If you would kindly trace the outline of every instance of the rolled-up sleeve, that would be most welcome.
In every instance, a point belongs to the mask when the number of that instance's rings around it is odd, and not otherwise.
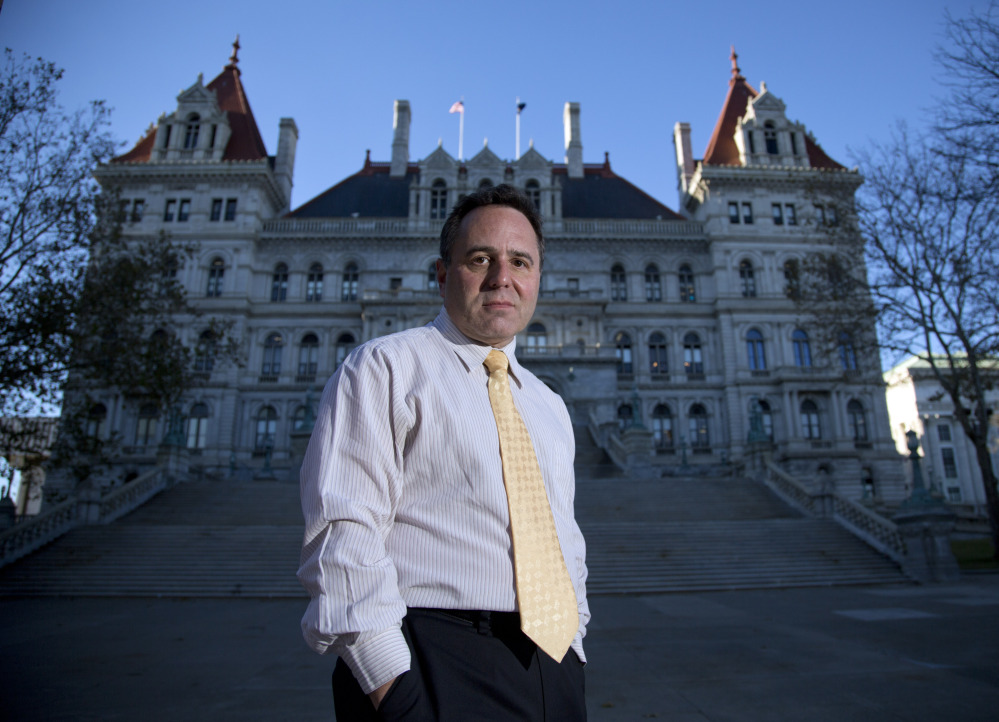
[[[301,623],[306,642],[320,654],[336,653],[348,664],[364,691],[369,692],[410,669],[410,652],[400,629],[407,608],[399,592],[396,570],[385,544],[401,491],[402,449],[404,444],[407,411],[394,384],[391,359],[380,349],[360,347],[343,364],[325,388],[300,476],[305,532],[298,578],[312,597]]]

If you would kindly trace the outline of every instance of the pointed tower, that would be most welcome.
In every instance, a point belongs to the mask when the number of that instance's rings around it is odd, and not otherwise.
[[[177,95],[174,108],[160,117],[131,149],[94,171],[101,186],[119,193],[124,207],[123,237],[148,238],[162,235],[178,245],[191,247],[194,251],[175,272],[190,301],[206,318],[223,318],[232,324],[232,334],[244,344],[250,358],[268,334],[253,327],[251,299],[258,280],[253,268],[265,269],[258,282],[269,284],[276,276],[277,292],[267,286],[267,298],[284,299],[288,293],[287,261],[272,257],[265,238],[266,225],[286,213],[290,208],[298,130],[293,118],[280,119],[276,155],[269,155],[252,111],[239,66],[239,37],[222,71],[206,85],[201,75]],[[179,409],[189,419],[185,433],[189,448],[197,450],[206,465],[226,466],[231,452],[246,447],[237,390],[243,382],[240,369],[234,365],[204,370],[202,382]],[[137,400],[113,397],[113,419],[134,419],[141,415]],[[210,332],[205,319],[184,327],[185,342],[193,349]],[[137,453],[156,454],[155,438],[150,448],[141,447]],[[209,437],[201,430],[209,424],[212,428]],[[283,332],[288,322],[273,324]]]
[[[815,250],[830,250],[829,225],[839,217],[838,208],[849,207],[862,178],[829,157],[801,123],[787,119],[785,103],[762,83],[757,91],[743,75],[733,47],[727,94],[701,160],[692,157],[691,128],[684,122],[673,127],[680,206],[691,219],[702,223],[711,240],[709,251],[717,297],[716,308],[719,339],[727,360],[724,381],[726,413],[735,456],[746,453],[750,412],[770,415],[770,424],[782,427],[786,440],[781,451],[790,466],[815,469],[820,458],[844,436],[847,407],[864,409],[871,435],[860,444],[851,447],[834,472],[851,496],[860,496],[859,480],[866,475],[883,480],[886,497],[902,493],[892,445],[873,328],[858,330],[871,348],[863,363],[846,370],[835,353],[819,347],[817,329],[809,329],[791,295],[800,268]],[[803,429],[803,417],[812,425]]]

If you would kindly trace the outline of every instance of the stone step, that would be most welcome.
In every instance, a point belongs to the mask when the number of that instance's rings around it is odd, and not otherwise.
[[[587,539],[591,594],[900,582],[905,580],[894,565],[830,521],[801,518],[760,485],[738,478],[598,479],[580,479],[577,490],[577,517]],[[110,525],[79,528],[40,551],[0,570],[0,594],[102,596],[305,597],[295,576],[303,531],[297,484],[206,480],[178,485],[160,494],[140,509]]]

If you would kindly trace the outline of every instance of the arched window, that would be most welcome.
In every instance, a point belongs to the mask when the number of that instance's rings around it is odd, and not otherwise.
[[[255,439],[254,447],[256,452],[265,452],[273,449],[275,444],[278,415],[275,409],[269,405],[260,410],[257,416],[256,422]]]
[[[541,354],[545,353],[547,344],[547,332],[545,327],[542,323],[534,322],[529,325],[527,331],[527,354]]]
[[[615,354],[618,361],[618,366],[617,370],[618,374],[633,374],[632,345],[630,335],[620,331],[614,338],[615,344]]]
[[[761,416],[761,420],[764,434],[765,434],[768,440],[773,441],[774,439],[773,417],[772,410],[768,402],[764,400],[758,400],[758,406]]]
[[[662,301],[662,290],[659,270],[657,266],[653,264],[649,264],[645,270],[645,286],[646,300],[650,302]]]
[[[616,301],[627,301],[627,281],[626,274],[623,267],[619,264],[615,264],[610,271],[611,293],[611,300]]]
[[[651,419],[654,445],[657,450],[663,450],[672,449],[674,444],[671,414],[668,407],[663,404],[659,404],[654,408]]]
[[[666,339],[664,335],[658,332],[653,332],[649,337],[648,345],[650,373],[655,376],[668,374],[667,348]]]
[[[683,263],[678,270],[678,276],[681,302],[692,303],[696,301],[695,281],[693,271],[689,265]]]
[[[758,415],[760,422],[760,429],[769,441],[774,441],[774,419],[773,412],[770,408],[770,404],[762,399],[754,397],[749,400],[749,423],[750,433],[753,434],[753,417]],[[750,441],[756,440],[751,438]]]
[[[284,263],[278,263],[275,267],[272,279],[271,302],[281,302],[286,301],[288,284],[288,266]]]
[[[491,179],[487,178],[482,178],[478,185],[478,189],[482,190],[490,188],[494,185]]]
[[[200,129],[200,117],[196,114],[191,114],[187,120],[185,132],[183,148],[188,151],[197,147]]]
[[[322,264],[314,263],[309,266],[306,287],[306,296],[305,300],[308,302],[318,302],[322,300],[323,292],[323,279],[324,273]]]
[[[743,297],[756,297],[756,289],[753,266],[751,262],[747,260],[743,260],[740,264],[739,268],[739,272],[742,294]]]
[[[342,279],[341,301],[356,301],[358,297],[359,271],[357,264],[352,261],[345,266]]]
[[[431,220],[444,220],[447,215],[447,183],[442,179],[437,179],[433,181],[431,188],[430,216]]]
[[[787,297],[793,300],[797,300],[800,296],[801,292],[800,287],[800,265],[798,259],[789,259],[784,263],[785,293]]]
[[[314,376],[317,372],[318,362],[319,342],[317,337],[314,333],[309,333],[302,338],[299,348],[298,370],[297,372],[299,376]]]
[[[206,403],[196,403],[191,408],[187,422],[187,448],[192,449],[204,449],[206,445],[206,441],[208,426],[209,409]]]
[[[842,332],[839,336],[839,340],[838,351],[843,370],[857,370],[858,366],[854,346],[850,334],[846,332]]]
[[[155,403],[144,403],[139,410],[135,435],[135,445],[138,447],[144,447],[158,443],[157,432],[159,409]]]
[[[525,191],[528,198],[532,201],[539,212],[541,211],[541,197],[540,186],[537,180],[531,179],[525,183]]]
[[[281,369],[281,359],[283,347],[283,339],[281,335],[277,333],[273,333],[267,337],[265,342],[262,366],[261,369],[261,375],[266,376],[279,376]]]
[[[764,125],[764,135],[766,150],[769,155],[778,155],[778,149],[777,132],[773,122],[768,120]]]
[[[864,407],[860,401],[853,399],[848,403],[847,408],[848,423],[851,435],[854,441],[867,441],[868,437],[866,418]]]
[[[801,403],[800,410],[800,417],[803,437],[807,439],[814,440],[821,439],[822,434],[818,406],[811,400],[806,400]]]
[[[217,257],[212,260],[209,269],[208,282],[206,294],[209,297],[221,297],[223,290],[223,281],[225,269],[225,264],[222,258]]]
[[[760,331],[756,329],[752,329],[747,332],[746,337],[748,363],[751,370],[766,370],[765,350],[763,337]]]
[[[619,430],[623,432],[627,428],[632,425],[633,413],[633,407],[629,404],[623,404],[618,407],[617,414]]]
[[[340,366],[354,347],[356,343],[354,336],[348,333],[344,333],[338,337],[336,345],[335,363],[336,369]]]
[[[162,354],[166,352],[169,341],[169,337],[167,333],[164,329],[160,328],[153,331],[150,335],[149,346],[152,352],[156,354]]]
[[[688,418],[688,426],[691,446],[695,453],[709,451],[711,446],[708,422],[708,415],[704,406],[700,404],[695,404],[690,407]]]
[[[296,432],[305,428],[305,424],[306,410],[305,406],[298,406],[295,411],[292,418],[293,422],[292,426]]]
[[[792,334],[793,349],[795,365],[800,368],[808,368],[812,366],[812,360],[810,350],[810,344],[808,336],[806,332],[800,329],[796,329]]]
[[[217,337],[214,331],[207,329],[200,334],[195,352],[194,361],[194,369],[196,372],[209,373],[213,370],[215,357],[217,352]]]
[[[684,372],[687,374],[704,374],[704,368],[701,344],[699,337],[696,333],[691,332],[684,335]]]
[[[106,430],[107,409],[105,405],[101,403],[96,403],[91,406],[88,412],[86,424],[86,436],[95,439],[99,439],[104,438]]]
[[[434,293],[439,293],[439,284],[437,280],[437,275],[436,262],[432,262],[428,267],[427,280],[427,290]]]

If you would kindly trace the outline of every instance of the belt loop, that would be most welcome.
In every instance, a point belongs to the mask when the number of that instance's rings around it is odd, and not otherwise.
[[[491,634],[491,611],[480,611],[476,624],[476,628],[479,634],[482,635],[487,636]]]

